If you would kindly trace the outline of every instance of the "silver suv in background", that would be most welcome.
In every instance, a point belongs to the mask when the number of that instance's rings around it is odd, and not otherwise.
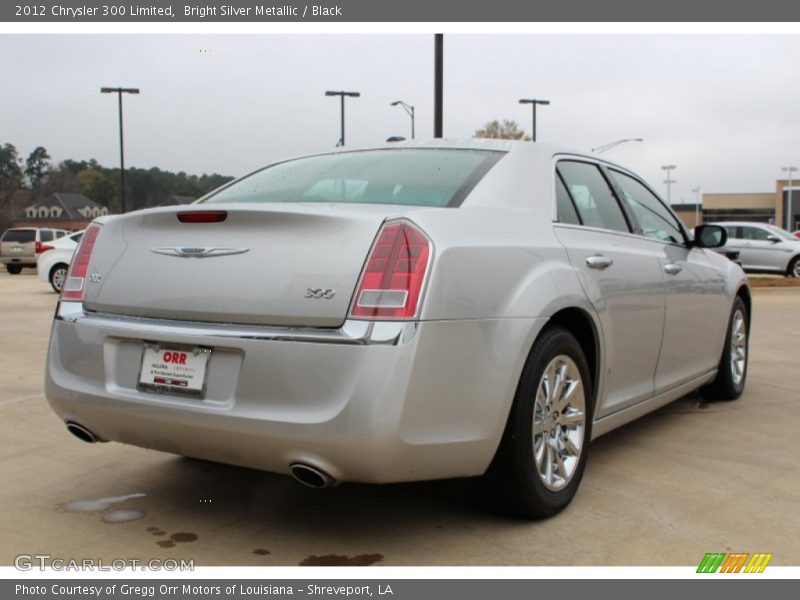
[[[0,263],[5,264],[8,274],[19,274],[23,267],[36,267],[37,256],[43,251],[46,244],[67,235],[68,231],[60,229],[40,228],[12,228],[5,231],[0,239]]]
[[[745,271],[782,274],[791,277],[800,277],[800,239],[795,238],[791,233],[773,225],[755,222],[719,222],[715,225],[722,225],[727,231],[728,239],[724,250],[738,251],[740,262]]]

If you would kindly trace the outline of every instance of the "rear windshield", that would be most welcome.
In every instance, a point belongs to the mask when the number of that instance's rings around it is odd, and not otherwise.
[[[12,229],[6,231],[2,237],[2,241],[7,242],[15,242],[26,243],[35,241],[35,230],[29,229]]]
[[[505,153],[499,151],[442,149],[387,149],[329,154],[293,160],[273,165],[254,173],[213,195],[203,202],[212,203],[328,202],[336,203],[413,205],[442,207],[459,205],[475,185]]]

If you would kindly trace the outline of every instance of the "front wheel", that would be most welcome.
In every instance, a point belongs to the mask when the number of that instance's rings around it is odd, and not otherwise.
[[[484,478],[485,489],[489,497],[505,512],[528,518],[544,518],[556,514],[568,505],[577,491],[585,467],[591,434],[592,410],[592,387],[585,356],[577,340],[564,328],[552,327],[544,331],[534,345],[525,365],[499,449]]]
[[[53,289],[56,293],[60,293],[63,287],[65,281],[68,268],[67,265],[61,264],[56,264],[51,270],[49,276],[49,281]]]
[[[22,270],[22,266],[17,264],[7,264],[6,267],[8,273],[12,275],[20,274]]]
[[[747,373],[749,344],[748,317],[747,309],[741,297],[737,296],[734,302],[729,322],[723,351],[715,380],[701,389],[702,395],[711,400],[734,400],[740,397],[745,387]]]
[[[800,255],[792,259],[789,264],[787,270],[787,274],[786,272],[787,277],[800,278]]]

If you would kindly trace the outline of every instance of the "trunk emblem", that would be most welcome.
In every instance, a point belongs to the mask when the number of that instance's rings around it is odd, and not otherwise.
[[[150,250],[157,254],[169,256],[202,258],[240,254],[248,252],[249,248],[212,247],[211,247],[155,247]]]

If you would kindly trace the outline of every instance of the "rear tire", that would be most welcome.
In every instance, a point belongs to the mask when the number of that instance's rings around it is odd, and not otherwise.
[[[68,268],[66,264],[60,263],[51,268],[49,275],[49,281],[54,291],[60,294],[65,281]]]
[[[13,264],[7,264],[6,267],[7,272],[12,275],[20,274],[22,270],[22,266],[21,265]]]
[[[592,385],[584,353],[573,335],[561,327],[553,327],[545,330],[536,341],[526,361],[500,446],[482,481],[487,497],[504,512],[527,518],[545,518],[556,514],[568,505],[576,493],[586,464],[593,411]]]
[[[729,321],[723,350],[715,380],[701,389],[701,393],[706,399],[728,401],[738,399],[744,391],[746,382],[749,353],[749,321],[746,307],[741,297],[737,296],[734,302]]]
[[[800,277],[800,256],[795,256],[790,262],[787,269],[786,276],[794,278]]]

